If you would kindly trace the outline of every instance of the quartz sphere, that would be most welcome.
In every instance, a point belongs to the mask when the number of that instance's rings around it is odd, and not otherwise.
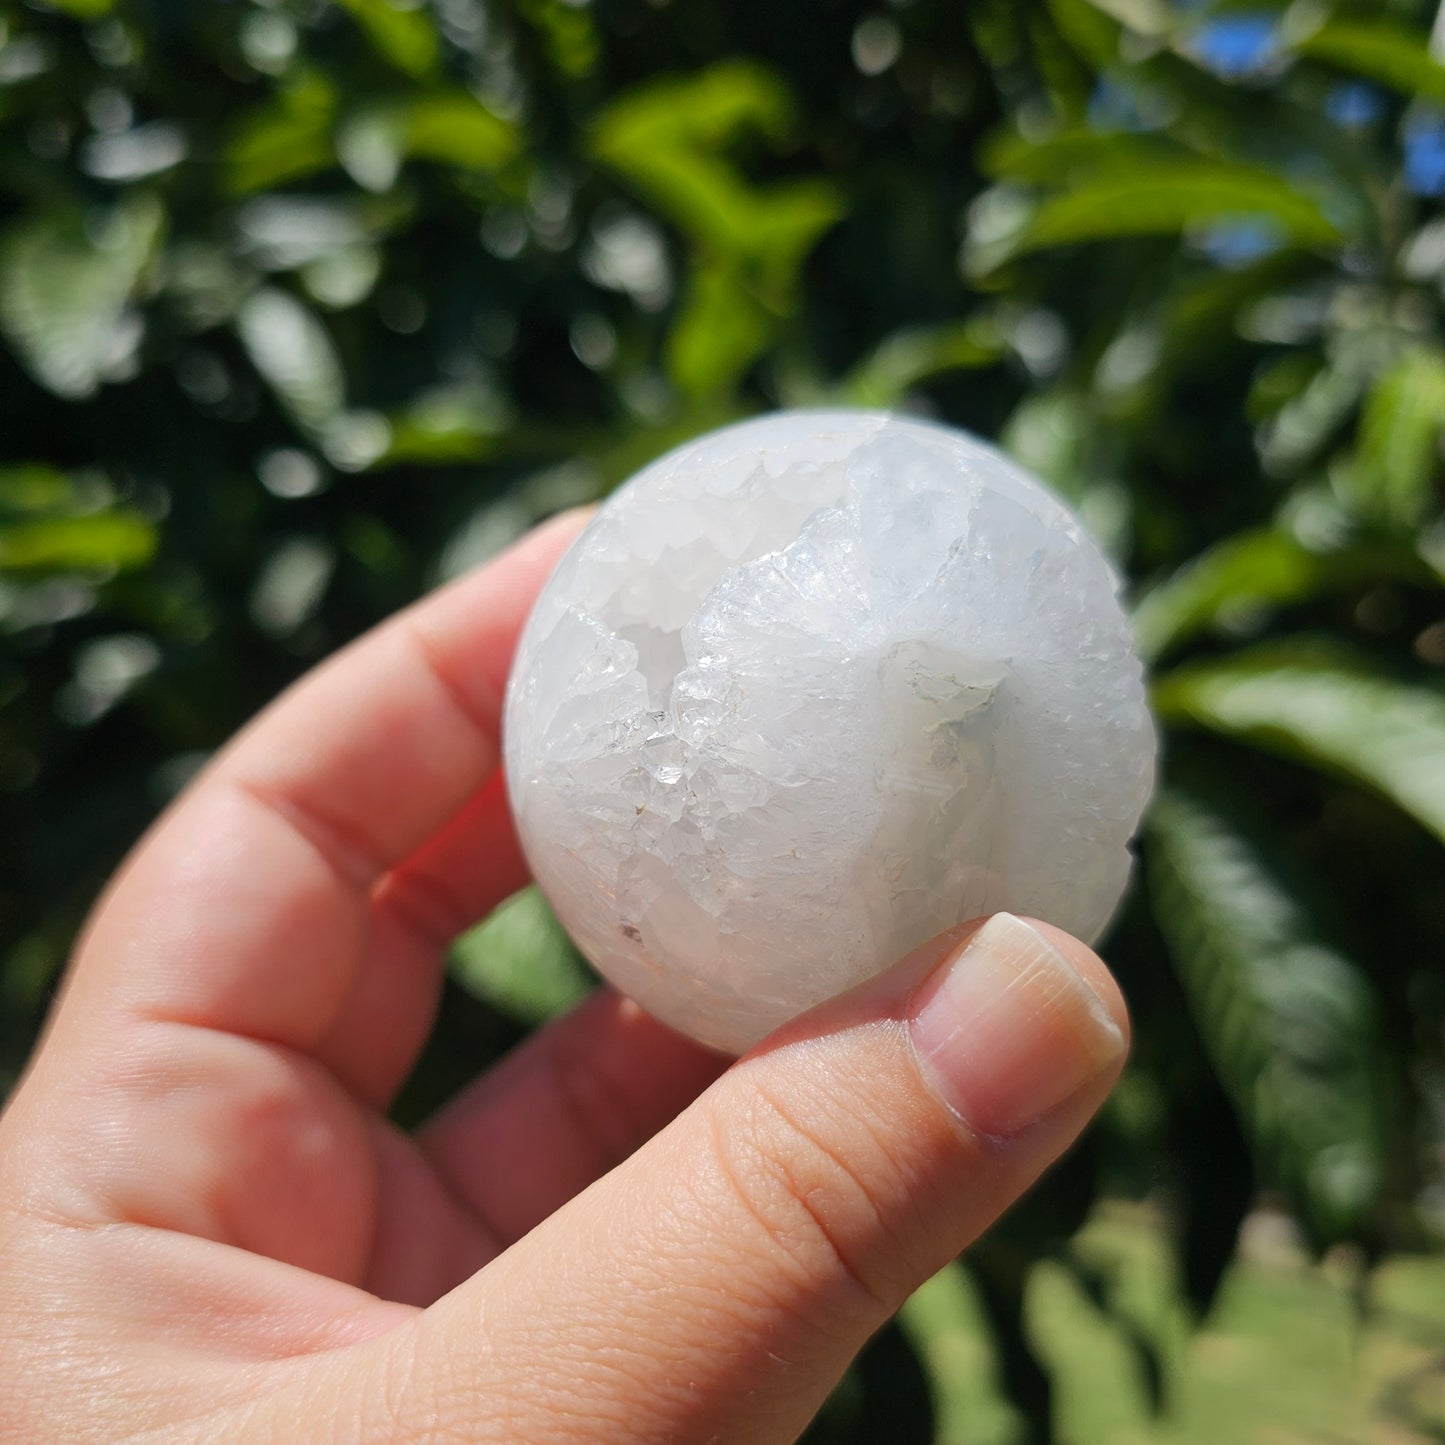
[[[519,834],[535,877],[575,942],[603,975],[665,1023],[723,1050],[740,1051],[798,1013],[869,978],[927,939],[969,918],[1001,910],[1036,915],[1090,940],[1106,925],[1131,872],[1129,843],[1153,785],[1156,742],[1115,572],[1056,495],[996,451],[959,431],[876,413],[798,410],[728,427],[674,450],[615,491],[564,558],[539,598],[518,650],[505,711],[505,770]]]

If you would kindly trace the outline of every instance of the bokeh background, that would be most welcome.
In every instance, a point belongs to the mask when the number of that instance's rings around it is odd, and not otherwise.
[[[1445,1441],[1445,535],[1440,509],[1445,398],[1445,28],[1433,0],[1220,0],[8,0],[0,17],[0,1092],[20,1071],[70,942],[97,888],[148,820],[242,721],[326,652],[562,506],[595,497],[682,437],[768,407],[826,402],[904,408],[994,437],[1070,497],[1125,572],[1166,741],[1163,786],[1142,838],[1137,883],[1107,944],[1137,1011],[1138,1050],[1122,1089],[1083,1148],[974,1253],[928,1286],[869,1351],[817,1424],[814,1440],[912,1443]],[[590,983],[536,897],[525,894],[458,945],[439,1033],[399,1109],[413,1118]]]

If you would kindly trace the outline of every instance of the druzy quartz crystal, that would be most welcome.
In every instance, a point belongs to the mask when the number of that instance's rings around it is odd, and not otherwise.
[[[1152,787],[1156,743],[1115,573],[1057,496],[994,450],[958,431],[875,413],[802,411],[735,425],[686,445],[648,467],[609,498],[544,588],[519,647],[505,713],[506,773],[518,829],[534,874],[564,925],[600,972],[663,1021],[715,1047],[738,1052],[801,1011],[870,977],[931,936],[973,916],[1004,910],[1042,917],[1089,940],[1107,923],[1130,873],[1129,842]]]

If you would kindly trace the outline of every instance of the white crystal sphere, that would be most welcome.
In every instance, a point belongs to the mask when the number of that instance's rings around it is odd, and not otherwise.
[[[1042,917],[1088,940],[1105,926],[1130,875],[1129,843],[1152,787],[1156,741],[1114,571],[1057,496],[994,450],[955,430],[875,413],[798,411],[732,426],[684,446],[648,467],[609,498],[544,588],[519,648],[505,711],[506,773],[520,836],[535,877],[574,940],[602,974],[664,1022],[722,1050],[741,1051],[796,1014],[870,977],[937,932],[1000,909]]]

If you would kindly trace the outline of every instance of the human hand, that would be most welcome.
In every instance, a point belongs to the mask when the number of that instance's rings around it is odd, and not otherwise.
[[[1128,1022],[1111,976],[1087,948],[1055,930],[1002,915],[934,940],[879,980],[791,1025],[730,1069],[605,989],[516,1051],[411,1137],[384,1116],[430,1029],[446,941],[526,881],[498,773],[498,709],[517,634],[539,587],[579,524],[566,518],[342,652],[269,709],[215,760],[138,847],[96,908],[33,1066],[0,1122],[0,1440],[418,1443],[489,1441],[780,1442],[795,1439],[862,1344],[924,1279],[971,1242],[1067,1147],[1106,1094],[1122,1063]]]

